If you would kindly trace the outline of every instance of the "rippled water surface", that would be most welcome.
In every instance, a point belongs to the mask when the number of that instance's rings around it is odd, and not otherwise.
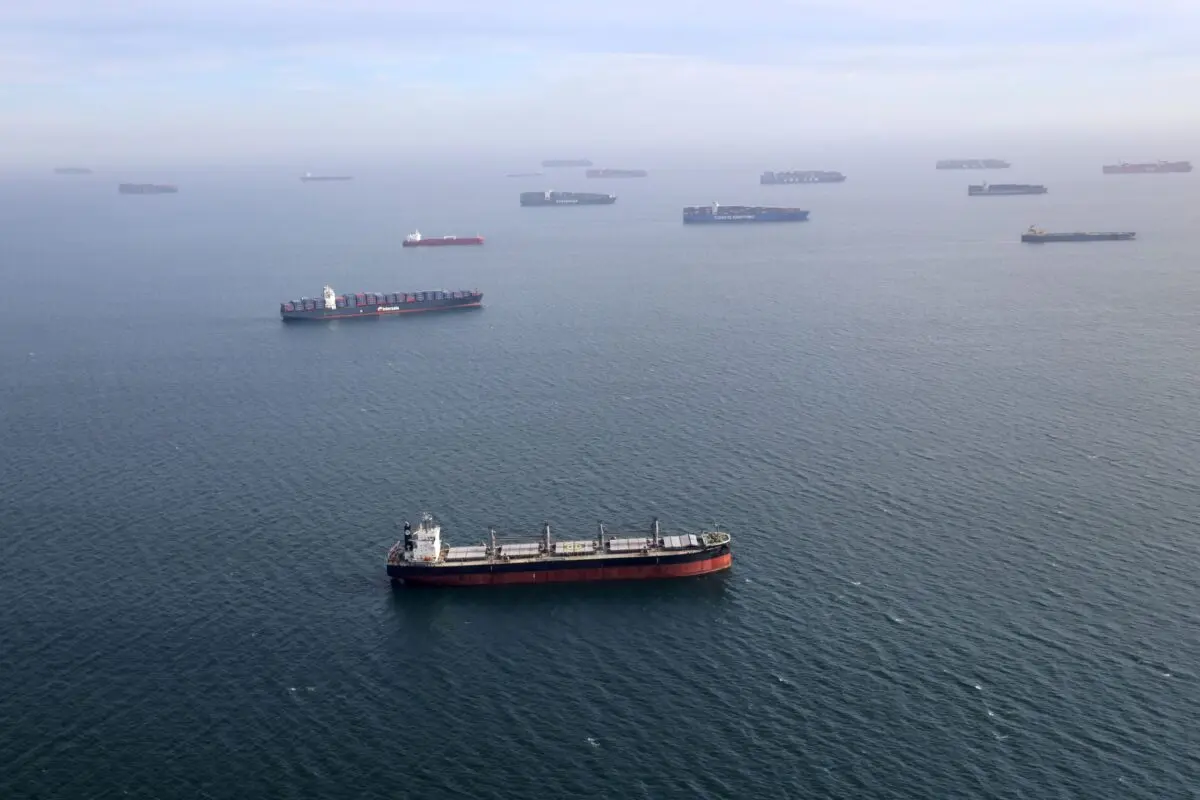
[[[966,198],[967,174],[920,169],[907,176],[855,174],[842,186],[759,187],[753,173],[677,173],[603,184],[621,196],[614,207],[520,209],[521,189],[598,189],[598,181],[378,173],[344,184],[301,184],[290,174],[183,173],[145,176],[182,184],[177,196],[117,196],[114,184],[131,176],[10,176],[0,183],[0,342],[0,798],[640,798],[1189,797],[1198,784],[1198,567],[1200,176],[1102,176],[1089,171],[1011,175],[1052,185],[1045,197]],[[469,544],[489,527],[534,533],[544,519],[563,532],[646,525],[655,514],[675,530],[720,524],[734,534],[735,568],[725,575],[672,583],[430,591],[392,590],[382,567],[397,521],[433,510],[451,539]],[[482,288],[486,307],[476,312],[309,326],[280,324],[278,301],[318,293],[326,281],[340,291]],[[679,207],[713,201],[796,204],[813,210],[807,225],[683,227]],[[1031,222],[1052,229],[1134,229],[1138,242],[1023,246],[1016,239]],[[403,251],[399,241],[415,226],[427,235],[483,233],[486,247]]]

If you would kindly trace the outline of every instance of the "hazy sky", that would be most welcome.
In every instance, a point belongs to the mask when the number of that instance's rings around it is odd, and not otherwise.
[[[909,139],[928,133],[969,138],[977,132],[1152,136],[1166,131],[1200,134],[1200,0],[667,0],[560,1],[406,0],[11,0],[0,5],[0,110],[5,162],[124,157],[308,157],[332,153],[437,152],[455,148],[564,157],[610,149],[776,147],[795,142]]]

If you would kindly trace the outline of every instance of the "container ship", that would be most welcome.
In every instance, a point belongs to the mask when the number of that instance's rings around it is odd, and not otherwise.
[[[604,168],[602,169],[588,169],[585,174],[587,178],[640,178],[648,176],[648,171],[641,169],[616,169]]]
[[[62,175],[88,175],[92,174],[92,170],[88,168],[78,167],[59,167],[54,169],[54,173]]]
[[[441,527],[428,512],[415,529],[406,521],[402,539],[393,546],[387,556],[387,572],[393,583],[432,586],[465,586],[678,578],[712,574],[732,567],[731,535],[720,531],[704,531],[694,534],[662,535],[657,518],[647,533],[609,535],[601,524],[596,536],[584,539],[554,540],[547,522],[538,541],[501,541],[491,529],[488,540],[475,546],[446,547],[441,540]]]
[[[1192,171],[1192,166],[1190,162],[1186,161],[1168,162],[1164,160],[1152,163],[1138,163],[1132,164],[1124,162],[1113,165],[1106,165],[1102,167],[1103,174],[1149,174],[1172,173],[1187,173]]]
[[[808,221],[810,211],[794,208],[750,206],[722,206],[715,202],[708,206],[684,207],[683,212],[683,223],[688,224],[723,223],[786,222]]]
[[[587,159],[550,159],[541,161],[541,166],[549,168],[568,167],[593,167],[593,162]]]
[[[1006,161],[998,159],[953,159],[951,160],[939,160],[936,164],[936,168],[941,170],[958,169],[1001,169],[1008,168],[1012,165]]]
[[[323,297],[315,299],[306,298],[281,303],[280,311],[283,321],[332,320],[354,318],[371,318],[411,313],[477,308],[482,306],[482,293],[476,290],[443,291],[443,290],[401,293],[361,293],[346,295],[336,295],[330,285],[323,288]]]
[[[968,185],[968,196],[1031,195],[1048,193],[1048,189],[1043,185],[1013,184],[994,184],[982,183],[981,185]]]
[[[523,192],[520,196],[520,205],[525,206],[554,206],[577,205],[606,205],[615,203],[617,198],[611,194],[547,191],[542,192]]]
[[[1025,243],[1046,243],[1100,241],[1117,241],[1134,240],[1136,233],[1130,232],[1047,232],[1032,225],[1021,237],[1021,241]]]
[[[178,193],[178,187],[174,185],[156,184],[147,184],[121,183],[118,187],[118,192],[122,194],[157,194]]]
[[[405,237],[402,247],[434,247],[468,245],[481,245],[485,242],[482,236],[461,237],[457,236],[446,236],[435,238],[424,238],[418,230]]]
[[[314,175],[309,171],[300,176],[300,179],[306,183],[311,183],[325,181],[350,181],[354,180],[354,175]]]
[[[772,185],[806,183],[826,183],[845,182],[846,176],[836,171],[812,170],[800,170],[802,171],[763,172],[760,177],[760,185]]]

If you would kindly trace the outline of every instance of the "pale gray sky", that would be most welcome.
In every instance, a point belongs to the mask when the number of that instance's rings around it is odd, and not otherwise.
[[[930,0],[683,0],[582,2],[450,0],[340,0],[39,0],[0,8],[0,122],[5,132],[4,163],[116,158],[199,159],[309,158],[322,153],[541,152],[569,156],[602,146],[614,149],[780,147],[792,143],[983,135],[1149,138],[1200,133],[1200,0],[1012,0],[1005,2]]]

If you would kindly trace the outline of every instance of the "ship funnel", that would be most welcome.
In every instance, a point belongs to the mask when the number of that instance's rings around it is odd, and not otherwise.
[[[654,541],[656,545],[660,539],[660,526],[658,518],[654,518],[652,528]]]
[[[551,530],[549,522],[545,522],[543,525],[543,541],[546,551],[549,552],[551,545]]]
[[[603,548],[604,544],[604,537],[605,533],[604,529],[604,525],[601,521],[598,525],[598,539],[600,547]]]

